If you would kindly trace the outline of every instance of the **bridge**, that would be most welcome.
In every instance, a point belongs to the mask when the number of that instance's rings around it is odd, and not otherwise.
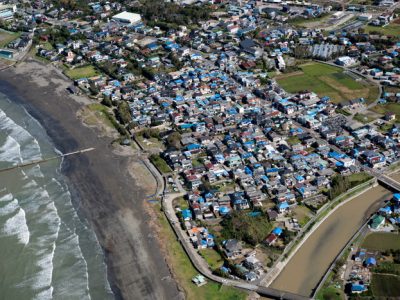
[[[3,172],[9,171],[15,169],[22,168],[35,165],[38,164],[44,163],[49,161],[58,159],[73,155],[80,154],[91,151],[95,150],[95,148],[87,148],[85,149],[79,150],[71,152],[65,154],[61,154],[53,157],[42,159],[35,160],[22,163],[9,167],[1,169],[0,168],[0,173]]]
[[[379,175],[381,176],[376,176],[377,179],[380,184],[396,192],[400,192],[400,183],[393,179],[385,175]]]
[[[368,173],[372,176],[376,178],[379,183],[383,186],[391,190],[396,192],[400,192],[400,183],[386,175],[385,175],[381,172],[376,171],[376,170],[366,166],[362,166],[362,169]]]

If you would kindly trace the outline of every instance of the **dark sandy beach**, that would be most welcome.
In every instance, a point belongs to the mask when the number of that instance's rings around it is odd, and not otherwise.
[[[111,144],[112,138],[99,136],[99,132],[83,125],[77,116],[77,111],[89,100],[74,98],[67,94],[65,87],[71,84],[54,69],[36,62],[28,60],[15,67],[0,72],[0,91],[13,100],[22,103],[30,114],[38,120],[45,129],[57,148],[64,153],[90,147],[96,148],[96,150],[85,154],[68,157],[63,164],[63,172],[67,177],[79,215],[86,218],[96,233],[99,241],[105,252],[110,284],[117,298],[130,299],[177,299],[182,297],[161,252],[159,243],[149,225],[150,221],[145,209],[146,191],[135,183],[128,170],[129,157],[114,154]]]

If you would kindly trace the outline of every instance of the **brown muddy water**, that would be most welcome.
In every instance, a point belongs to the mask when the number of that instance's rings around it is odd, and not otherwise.
[[[370,215],[376,211],[383,202],[390,195],[389,191],[380,186],[371,189],[340,207],[329,216],[307,240],[292,258],[284,269],[271,285],[271,287],[295,293],[306,296],[310,296],[312,292],[330,265],[337,255],[354,234]]]

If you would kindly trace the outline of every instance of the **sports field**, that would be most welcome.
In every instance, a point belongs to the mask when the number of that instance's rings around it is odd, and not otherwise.
[[[276,79],[281,86],[287,91],[291,93],[295,93],[303,90],[307,90],[315,92],[320,96],[329,96],[333,102],[338,103],[344,100],[349,100],[361,97],[365,98],[369,102],[375,101],[378,95],[378,87],[361,81],[356,81],[354,78],[343,72],[342,68],[332,66],[315,62],[300,65],[301,70],[292,73],[284,74],[276,77]]]

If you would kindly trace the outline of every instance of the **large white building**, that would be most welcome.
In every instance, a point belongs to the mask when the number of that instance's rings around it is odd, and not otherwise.
[[[141,17],[139,14],[133,13],[128,12],[124,11],[112,17],[112,19],[118,22],[126,24],[135,24],[140,22],[141,21]]]

